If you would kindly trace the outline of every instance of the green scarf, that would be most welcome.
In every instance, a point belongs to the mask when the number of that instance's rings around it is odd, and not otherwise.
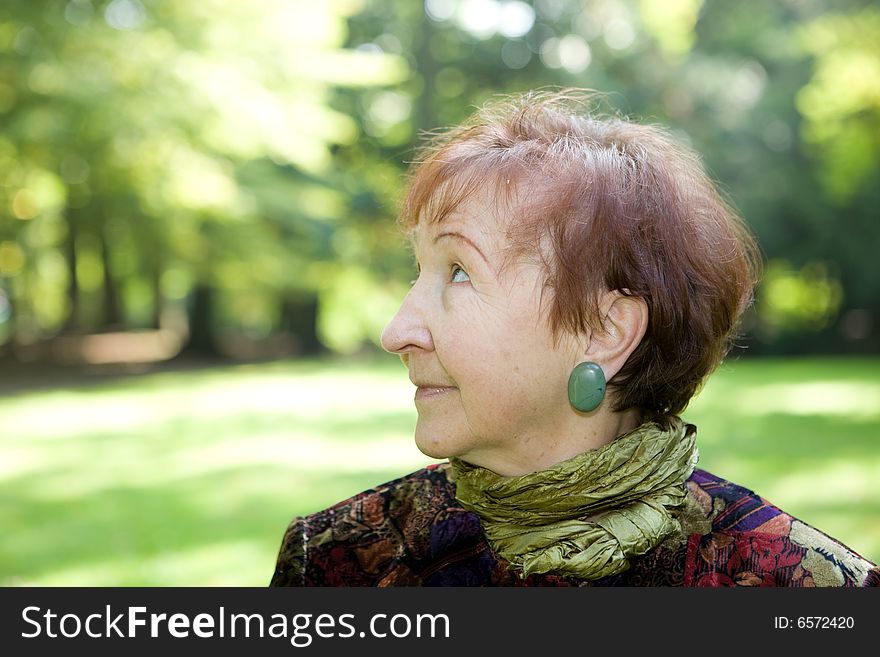
[[[504,477],[452,457],[450,478],[457,486],[456,497],[464,508],[477,513],[493,550],[523,572],[524,578],[533,573],[551,573],[593,580],[623,572],[630,567],[633,558],[646,553],[672,534],[680,531],[680,526],[673,513],[684,504],[686,493],[684,483],[693,471],[698,457],[695,441],[696,427],[672,416],[668,430],[653,422],[646,423],[598,449],[589,451],[547,469],[516,477]]]

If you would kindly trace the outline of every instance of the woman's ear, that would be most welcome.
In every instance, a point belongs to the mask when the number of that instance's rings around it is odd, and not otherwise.
[[[642,297],[628,296],[618,290],[606,292],[600,299],[599,307],[603,330],[593,331],[586,354],[586,359],[597,363],[602,367],[606,380],[610,381],[624,365],[632,352],[638,347],[646,332],[648,324],[648,309],[645,301]]]

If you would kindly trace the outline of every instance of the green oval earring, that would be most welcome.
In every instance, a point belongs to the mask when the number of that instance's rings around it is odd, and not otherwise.
[[[606,380],[603,371],[599,365],[593,362],[581,362],[573,370],[568,381],[568,395],[571,406],[579,412],[586,413],[596,410],[603,401],[606,389]]]

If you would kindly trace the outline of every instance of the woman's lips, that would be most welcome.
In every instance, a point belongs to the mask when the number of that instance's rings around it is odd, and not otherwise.
[[[456,388],[448,386],[420,386],[416,388],[415,397],[415,401],[421,401],[428,400],[440,397],[456,389]]]

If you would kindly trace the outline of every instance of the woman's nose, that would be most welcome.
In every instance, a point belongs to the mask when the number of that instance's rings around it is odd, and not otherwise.
[[[413,287],[403,301],[398,311],[385,327],[381,336],[382,347],[388,352],[400,354],[407,353],[417,349],[426,350],[433,350],[433,340],[417,295],[415,286]]]

